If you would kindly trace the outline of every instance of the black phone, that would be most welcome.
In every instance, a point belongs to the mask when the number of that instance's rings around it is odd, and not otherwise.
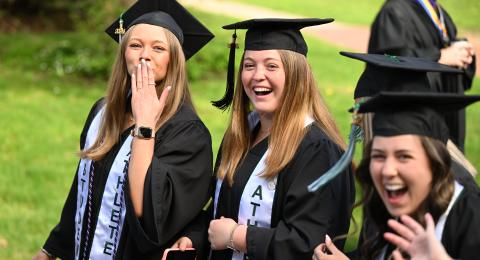
[[[188,248],[184,251],[182,251],[178,249],[169,249],[165,250],[162,260],[195,260],[196,258],[196,250],[193,248]]]

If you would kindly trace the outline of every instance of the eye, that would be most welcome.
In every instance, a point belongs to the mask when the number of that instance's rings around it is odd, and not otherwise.
[[[250,70],[254,68],[254,64],[249,62],[246,62],[243,64],[243,68],[246,70]]]
[[[397,156],[400,161],[406,161],[413,158],[410,154],[407,154],[403,153],[398,155]]]
[[[141,48],[141,45],[137,43],[130,43],[129,46],[131,48]]]
[[[275,70],[279,68],[279,66],[277,64],[273,63],[268,63],[267,65],[267,69],[270,70]]]
[[[158,52],[161,52],[166,51],[166,48],[162,46],[154,46],[153,49],[154,50]]]
[[[384,160],[385,159],[385,155],[381,153],[372,153],[371,156],[371,160],[378,161]]]

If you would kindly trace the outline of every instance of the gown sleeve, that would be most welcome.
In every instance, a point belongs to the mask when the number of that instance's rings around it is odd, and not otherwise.
[[[75,224],[74,222],[76,211],[77,195],[78,175],[75,173],[75,176],[68,195],[63,207],[59,223],[51,231],[43,247],[47,251],[53,255],[63,259],[74,259]],[[83,149],[89,127],[95,116],[102,106],[103,102],[103,99],[99,99],[92,107],[90,111],[80,137],[80,148]],[[78,165],[76,171],[78,171]]]
[[[440,48],[432,44],[426,44],[423,42],[430,42],[430,34],[425,28],[423,22],[418,15],[412,8],[412,3],[400,3],[403,1],[396,1],[383,7],[377,16],[371,28],[371,34],[367,53],[386,54],[401,56],[420,57],[434,61],[438,61],[440,57]]]
[[[144,190],[143,217],[139,219],[135,215],[131,201],[127,190],[127,221],[132,236],[139,251],[145,253],[155,249],[169,246],[181,236],[183,230],[200,212],[205,205],[209,197],[209,185],[212,174],[212,161],[211,138],[207,128],[199,121],[184,121],[170,124],[163,127],[157,133],[154,155],[146,176]]]
[[[465,186],[463,193],[455,203],[448,216],[446,221],[442,238],[442,242],[448,254],[455,259],[469,260],[478,259],[479,254],[480,242],[480,193],[477,189],[473,190]]]
[[[340,158],[342,151],[332,142],[326,140],[300,148],[287,170],[281,172],[284,176],[278,176],[278,182],[285,181],[284,206],[277,225],[267,228],[249,226],[247,230],[247,252],[249,259],[311,259],[315,247],[324,241],[326,233],[332,238],[348,233],[351,211],[354,200],[355,190],[352,173],[349,169],[335,178],[323,188],[315,193],[308,192],[307,186],[329,169]],[[335,243],[342,250],[344,243],[344,239]],[[277,187],[281,184],[277,183]]]

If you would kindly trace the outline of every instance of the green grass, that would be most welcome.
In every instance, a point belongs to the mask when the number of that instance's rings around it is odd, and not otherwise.
[[[322,18],[331,17],[340,22],[353,24],[370,25],[375,17],[381,6],[385,2],[382,0],[358,0],[354,1],[348,0],[338,0],[333,2],[325,0],[304,0],[299,3],[289,0],[265,0],[261,1],[253,0],[233,0],[233,1],[251,4],[261,6],[272,9],[296,14],[309,17],[317,17]],[[440,2],[450,14],[458,26],[464,29],[480,32],[480,26],[478,22],[478,17],[480,17],[480,1],[470,0],[441,0]]]
[[[78,159],[75,154],[78,149],[78,140],[83,124],[91,105],[103,95],[106,81],[98,79],[86,79],[70,74],[61,76],[51,69],[42,67],[37,61],[43,46],[51,46],[65,39],[81,39],[84,35],[80,37],[74,33],[36,34],[0,34],[0,40],[3,44],[0,50],[0,117],[2,123],[0,129],[0,218],[0,259],[28,259],[42,245],[48,234],[58,220],[65,198],[70,187]],[[310,47],[309,58],[321,91],[341,128],[342,134],[346,137],[349,128],[350,116],[345,110],[352,104],[353,90],[357,79],[363,68],[363,63],[338,56],[339,49],[310,38],[306,38]],[[215,109],[210,105],[210,101],[222,97],[225,85],[225,72],[205,71],[205,75],[196,77],[191,86],[195,105],[200,115],[211,132],[213,139],[213,148],[216,153],[228,119],[228,114]],[[232,19],[195,12],[211,28],[217,36],[202,52],[206,55],[217,54],[224,51],[225,58],[217,60],[220,68],[226,66],[227,49],[224,44],[229,41],[230,33],[220,30],[221,25],[229,23]],[[480,107],[476,105],[468,109],[468,127],[467,152],[475,166],[480,167],[480,126],[474,124],[480,116]],[[200,58],[194,58],[188,65],[203,66]],[[473,88],[475,93],[480,93],[480,84],[478,78]],[[355,239],[349,240],[348,248],[354,248]],[[355,214],[359,220],[358,209]]]

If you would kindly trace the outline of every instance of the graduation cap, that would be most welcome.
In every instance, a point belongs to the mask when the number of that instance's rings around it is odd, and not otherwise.
[[[440,141],[446,144],[449,136],[448,128],[441,113],[459,110],[464,108],[469,105],[480,100],[480,95],[472,95],[468,96],[448,93],[420,92],[402,92],[382,91],[365,102],[357,105],[357,107],[353,109],[354,113],[361,113],[374,112],[372,126],[373,136],[382,136],[387,137],[410,134],[430,137]],[[308,186],[308,191],[313,192],[323,186],[345,169],[347,164],[336,163],[330,170]],[[348,153],[354,153],[349,148],[339,161],[347,160]],[[352,161],[350,156],[348,162]]]
[[[234,78],[235,50],[237,47],[236,40],[236,29],[247,29],[245,40],[245,50],[288,50],[296,52],[306,56],[308,51],[307,45],[300,31],[302,28],[317,25],[333,22],[334,20],[330,18],[324,19],[313,18],[299,19],[266,18],[260,19],[252,19],[223,26],[222,29],[235,30],[232,36],[232,42],[230,48],[227,77],[227,83],[225,95],[222,99],[212,102],[214,106],[224,110],[229,107],[233,99],[234,87]]]
[[[120,42],[122,35],[132,26],[138,24],[149,24],[159,26],[167,29],[174,34],[182,45],[185,56],[187,60],[197,52],[215,36],[204,26],[187,10],[175,0],[139,0],[133,5],[106,29],[106,33],[112,37],[115,41]]]
[[[455,68],[422,58],[375,54],[368,54],[344,52],[340,52],[341,55],[366,62],[367,66],[357,82],[354,95],[355,99],[374,95],[381,91],[398,91],[431,92],[430,84],[427,77],[427,72],[458,73],[462,73],[463,71]]]
[[[375,112],[372,123],[373,136],[394,136],[408,134],[427,136],[442,141],[445,145],[449,137],[448,128],[444,120],[443,113],[452,111],[461,110],[470,104],[480,100],[480,95],[473,95],[469,96],[447,93],[429,93],[425,92],[421,93],[411,92],[380,92],[378,95],[361,104],[358,110],[358,113]]]
[[[370,96],[374,96],[381,92],[383,97],[390,94],[383,94],[384,90],[395,91],[399,95],[404,94],[408,96],[403,102],[410,102],[408,106],[412,107],[425,103],[425,99],[432,98],[431,102],[443,101],[437,95],[443,96],[443,98],[453,94],[445,94],[435,93],[430,89],[427,76],[427,72],[461,73],[463,71],[421,58],[374,54],[367,54],[344,52],[340,52],[341,55],[351,58],[367,62],[367,67],[359,79],[355,92],[355,98]],[[354,121],[352,124],[349,139],[349,145],[346,151],[335,165],[328,171],[315,181],[308,186],[308,190],[312,192],[317,190],[339,174],[350,164],[353,156],[356,142],[362,140],[361,133],[360,122],[361,118],[357,113],[375,112],[367,109],[372,103],[368,102],[358,104],[352,109]],[[400,116],[393,116],[396,114],[391,110],[387,110],[386,107],[393,106],[394,101],[384,98],[380,98],[386,102],[383,111],[384,117],[398,117],[397,121],[390,122],[390,125],[398,125],[398,128],[409,128],[408,122],[414,123],[419,121],[410,120],[409,117]],[[444,119],[437,114],[434,114],[436,119],[431,121],[438,123],[430,129],[436,129],[435,135],[441,140],[448,140],[448,129],[445,124]],[[378,117],[375,115],[372,123],[373,128],[382,125],[375,120],[381,119],[382,115]],[[455,110],[455,106],[445,106],[443,111],[450,111]],[[418,131],[417,134],[425,135],[426,130],[422,131]],[[424,107],[415,108],[420,110],[429,109]],[[453,99],[460,98],[464,96],[453,97]],[[404,107],[399,103],[398,106],[399,108]],[[373,135],[379,133],[374,130]],[[422,118],[426,119],[427,115]]]

